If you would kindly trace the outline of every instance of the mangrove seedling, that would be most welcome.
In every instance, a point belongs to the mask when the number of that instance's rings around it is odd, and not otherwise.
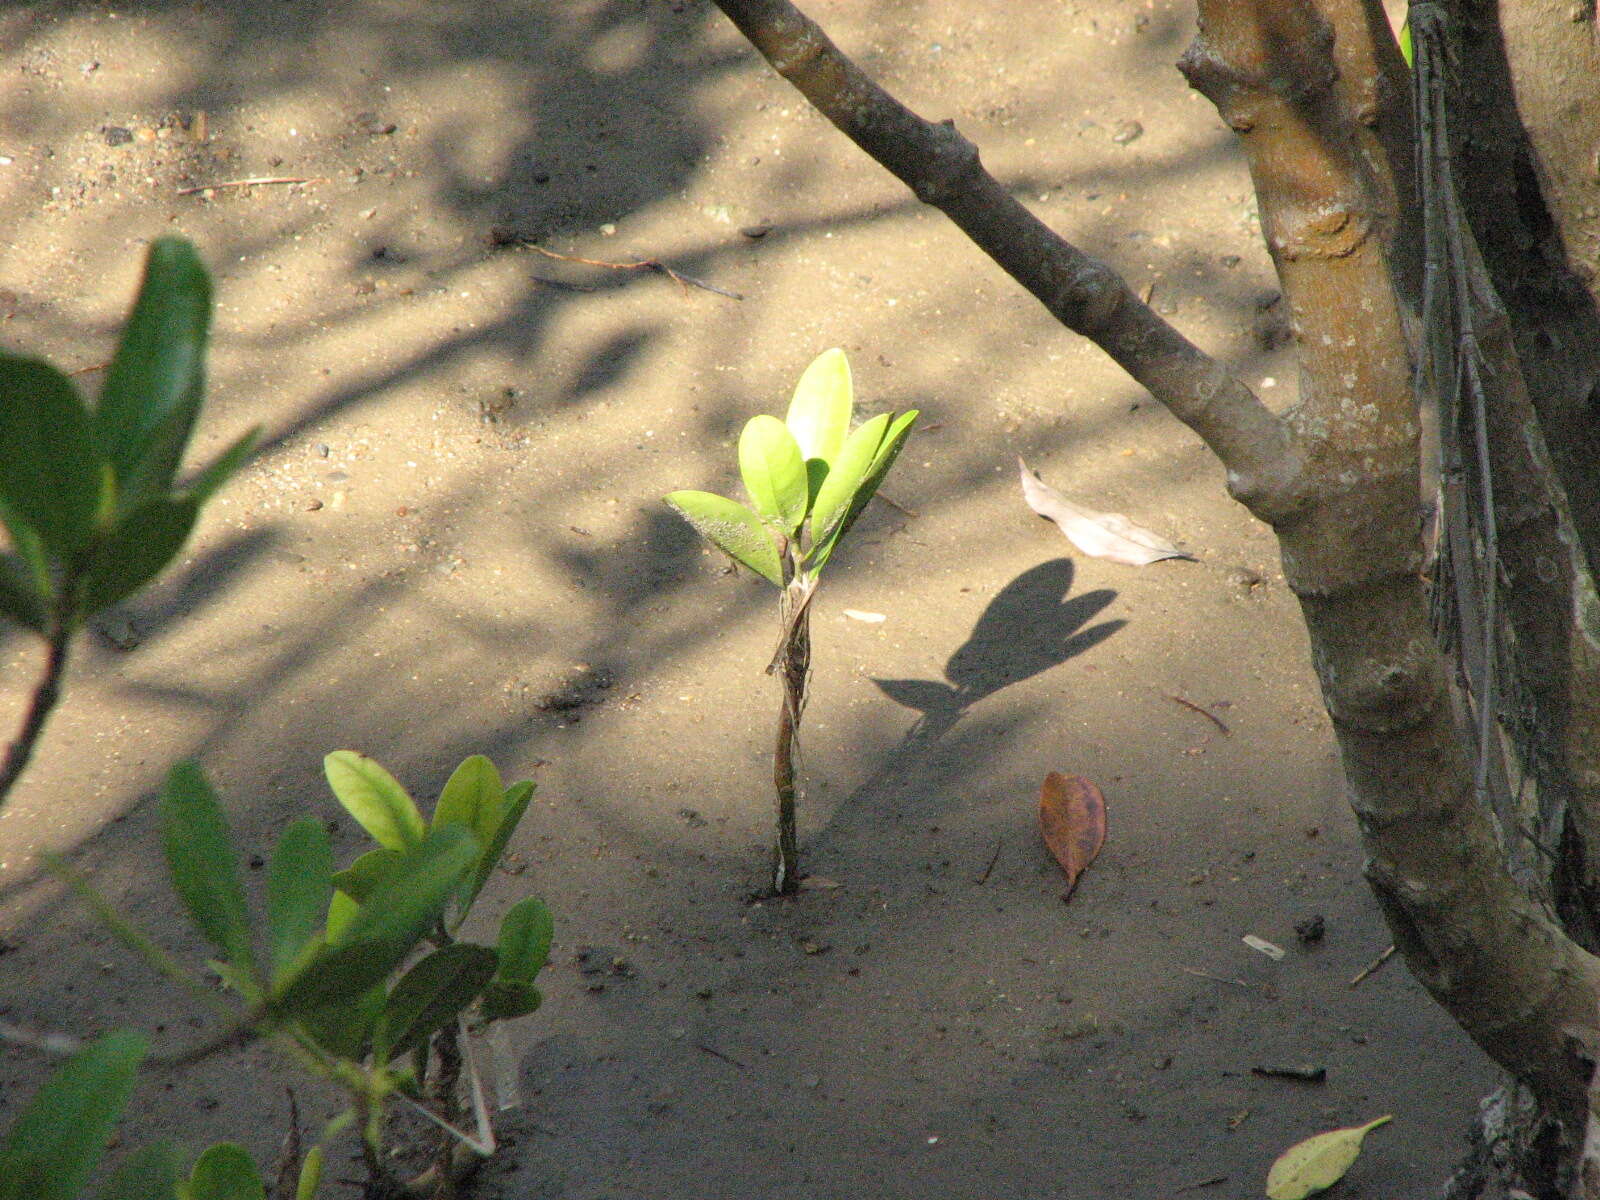
[[[843,350],[829,349],[812,362],[798,382],[785,419],[759,414],[745,425],[738,444],[738,464],[751,506],[713,493],[691,490],[673,492],[665,498],[704,538],[779,589],[780,642],[766,672],[777,675],[783,693],[773,762],[777,800],[777,835],[772,884],[775,895],[793,894],[798,888],[795,758],[810,666],[809,610],[820,574],[892,466],[919,412],[878,414],[851,431],[854,404],[850,370]]]

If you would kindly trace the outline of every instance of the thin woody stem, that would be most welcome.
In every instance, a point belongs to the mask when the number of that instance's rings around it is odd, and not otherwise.
[[[50,714],[59,701],[73,627],[71,622],[59,621],[49,638],[45,670],[35,690],[21,729],[7,751],[4,763],[0,767],[0,807],[4,806],[8,794],[28,764]]]
[[[785,633],[776,669],[783,693],[774,756],[774,781],[777,799],[777,840],[774,857],[773,892],[778,895],[791,895],[798,891],[800,881],[796,819],[797,785],[795,775],[799,724],[804,707],[810,660],[809,601],[812,589],[797,579],[784,590],[779,612]]]

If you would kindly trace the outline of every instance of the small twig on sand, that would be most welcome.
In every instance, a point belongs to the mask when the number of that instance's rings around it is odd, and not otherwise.
[[[78,368],[67,373],[71,377],[75,377],[105,369],[111,365],[110,360]]]
[[[615,270],[648,270],[663,274],[675,281],[682,288],[693,286],[735,300],[743,300],[743,296],[678,271],[655,259],[647,259],[624,263],[591,259],[554,252],[527,240],[521,240],[518,244],[552,259]]]
[[[920,515],[916,512],[895,501],[880,491],[873,494],[874,498],[879,500],[902,513],[910,518],[916,518]]]
[[[696,1044],[699,1050],[711,1056],[729,1064],[742,1071],[746,1071],[749,1069],[746,1065],[715,1049],[705,1044]]]
[[[998,861],[1003,844],[1003,839],[997,839],[994,851],[986,867],[980,876],[974,881],[977,886],[983,886],[992,873]]]
[[[254,177],[222,181],[190,186],[178,189],[176,195],[187,196],[220,189],[275,185],[289,185],[328,182],[327,178],[313,177],[309,178],[295,177]]]
[[[1211,980],[1215,982],[1224,983],[1252,990],[1252,985],[1241,979],[1231,979],[1188,967],[1180,967],[1184,972],[1194,976]]]
[[[1219,1185],[1228,1181],[1229,1175],[1218,1175],[1179,1187],[1175,1191],[1182,1193]]]
[[[1349,986],[1353,988],[1357,986],[1370,976],[1378,971],[1396,951],[1396,946],[1392,944],[1350,980]]]
[[[1204,717],[1217,726],[1224,735],[1229,735],[1230,731],[1228,726],[1211,712],[1181,696],[1174,694],[1167,694],[1168,699],[1183,706]]]

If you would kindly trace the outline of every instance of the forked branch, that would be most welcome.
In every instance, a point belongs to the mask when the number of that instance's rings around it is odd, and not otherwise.
[[[1298,455],[1288,430],[1237,378],[1154,313],[1113,270],[1070,244],[1033,215],[982,167],[976,147],[947,122],[930,123],[911,111],[864,73],[812,21],[786,0],[716,0],[717,4],[771,65],[852,141],[909,187],[920,200],[938,208],[1067,327],[1093,341],[1206,442],[1228,470],[1230,493],[1271,524],[1290,516],[1301,502]]]

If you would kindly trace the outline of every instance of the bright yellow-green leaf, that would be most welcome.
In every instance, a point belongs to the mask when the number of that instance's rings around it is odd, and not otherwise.
[[[737,446],[741,476],[757,513],[781,526],[786,533],[792,534],[804,519],[809,501],[808,473],[798,443],[786,425],[775,417],[763,414],[752,418],[745,426]]]
[[[891,414],[880,414],[865,422],[849,436],[819,489],[812,512],[811,544],[814,549],[825,544],[849,511],[858,490],[873,466],[891,418]]]
[[[1393,1116],[1385,1115],[1365,1125],[1338,1129],[1319,1134],[1299,1143],[1283,1153],[1269,1170],[1266,1187],[1267,1200],[1300,1200],[1330,1187],[1345,1175],[1360,1153],[1364,1138],[1370,1131],[1390,1121]]]
[[[847,358],[842,350],[835,348],[826,351],[808,366],[796,386],[785,423],[797,442],[803,458],[831,464],[845,442],[849,429],[853,406],[852,380]]]
[[[342,805],[382,847],[404,853],[421,845],[426,828],[414,802],[401,784],[375,760],[353,751],[343,750],[329,753],[324,760],[325,774],[331,788]]]
[[[778,587],[784,586],[781,566],[773,536],[756,515],[743,505],[717,494],[694,490],[672,492],[664,499],[677,511],[705,538],[731,557]]]

